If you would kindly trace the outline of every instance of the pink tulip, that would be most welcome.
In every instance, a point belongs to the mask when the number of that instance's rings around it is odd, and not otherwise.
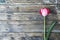
[[[42,16],[46,16],[50,14],[50,10],[47,8],[42,8],[40,9],[40,13]]]

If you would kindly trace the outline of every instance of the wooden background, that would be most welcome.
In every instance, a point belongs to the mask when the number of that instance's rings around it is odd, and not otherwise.
[[[43,40],[43,16],[42,16],[39,13],[40,8],[46,7],[49,8],[51,10],[51,14],[50,14],[46,17],[46,19],[47,20],[46,23],[47,23],[46,28],[48,29],[51,23],[51,22],[55,20],[57,21],[57,23],[52,32],[52,34],[51,34],[50,40],[59,40],[60,39],[60,14],[59,14],[60,12],[59,12],[59,7],[60,7],[59,5],[60,5],[59,0],[58,1],[56,0],[56,1],[53,0],[53,1],[51,0],[49,2],[47,0],[6,0],[5,3],[0,4],[0,40],[4,40],[5,39],[5,40],[22,40],[21,37],[26,37],[27,39],[26,40],[29,40],[28,37],[33,37],[33,36],[40,36],[40,40]],[[32,40],[31,38],[30,40]],[[57,1],[57,2],[56,1]]]

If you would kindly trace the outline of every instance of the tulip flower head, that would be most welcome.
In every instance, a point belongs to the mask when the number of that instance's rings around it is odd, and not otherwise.
[[[50,14],[50,10],[47,8],[42,8],[40,9],[40,13],[42,16],[46,16]]]

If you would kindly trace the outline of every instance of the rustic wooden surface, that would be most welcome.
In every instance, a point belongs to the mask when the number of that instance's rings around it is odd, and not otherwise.
[[[26,37],[26,40],[28,40],[30,39],[27,37],[40,36],[41,37],[40,40],[43,40],[43,15],[42,17],[39,13],[40,8],[47,7],[51,10],[51,14],[50,14],[46,17],[47,21],[46,20],[47,25],[46,23],[46,28],[49,29],[49,27],[52,21],[56,20],[57,22],[57,23],[54,28],[51,35],[50,40],[59,40],[60,38],[60,16],[59,11],[60,11],[58,7],[56,6],[59,6],[55,4],[58,3],[59,5],[59,1],[55,2],[54,0],[52,2],[52,0],[49,2],[45,0],[44,1],[42,0],[7,0],[5,4],[0,5],[0,39],[2,40],[6,39],[4,40],[24,40],[21,38]],[[31,38],[30,40],[33,40]]]

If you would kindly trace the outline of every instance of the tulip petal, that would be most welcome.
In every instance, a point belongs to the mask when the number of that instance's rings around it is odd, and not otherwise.
[[[45,9],[43,9],[42,14],[43,16],[47,16],[48,14],[47,15],[47,10]]]
[[[40,8],[40,13],[42,16],[46,16],[50,14],[50,10],[47,8],[42,8],[41,10]]]

